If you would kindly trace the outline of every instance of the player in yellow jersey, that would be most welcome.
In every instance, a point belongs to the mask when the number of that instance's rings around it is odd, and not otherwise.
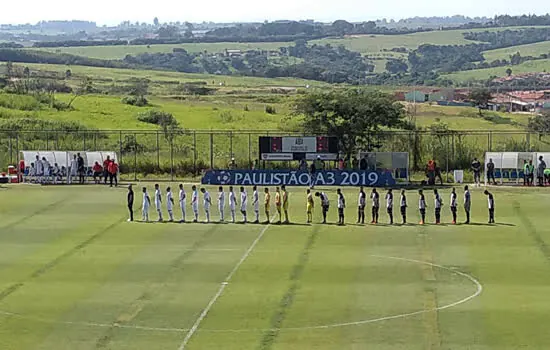
[[[271,196],[269,192],[269,189],[266,187],[264,190],[265,196],[264,203],[266,219],[266,223],[269,223],[270,221],[270,202]]]
[[[283,195],[283,204],[282,204],[284,212],[285,218],[285,219],[284,223],[287,224],[289,223],[288,210],[289,205],[288,200],[288,192],[286,191],[286,187],[284,184],[281,188],[283,192],[282,197]]]
[[[306,192],[307,194],[307,224],[312,223],[312,219],[314,206],[313,196],[309,188]]]
[[[276,208],[278,213],[279,221],[278,219],[278,224],[281,224],[282,218],[281,198],[280,190],[279,187],[276,187],[275,202]]]

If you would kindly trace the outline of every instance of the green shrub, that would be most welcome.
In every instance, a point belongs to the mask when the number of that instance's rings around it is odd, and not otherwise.
[[[265,108],[265,112],[269,114],[277,114],[275,107],[270,105],[266,105]]]
[[[145,97],[141,96],[128,96],[123,98],[122,98],[121,102],[125,104],[126,104],[139,107],[144,107],[149,105],[148,101]]]
[[[138,114],[137,119],[142,122],[156,125],[160,126],[169,125],[177,125],[178,123],[176,119],[174,118],[172,114],[155,109],[153,109]]]
[[[25,111],[29,111],[38,110],[41,108],[41,103],[33,96],[26,95],[6,94],[0,94],[0,107]]]

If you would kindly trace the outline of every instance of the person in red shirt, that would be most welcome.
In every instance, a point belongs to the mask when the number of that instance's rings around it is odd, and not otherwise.
[[[103,169],[101,165],[96,161],[93,167],[92,166],[93,174],[93,178],[95,183],[98,184],[100,183],[100,180],[103,173]]]
[[[110,187],[113,187],[113,182],[116,187],[118,184],[117,177],[118,169],[118,165],[113,159],[109,164],[108,170],[109,174],[110,182]]]
[[[109,170],[109,166],[112,161],[111,162],[110,156],[106,156],[108,157],[103,161],[103,170],[104,180],[104,184],[107,184],[107,180],[110,175]]]

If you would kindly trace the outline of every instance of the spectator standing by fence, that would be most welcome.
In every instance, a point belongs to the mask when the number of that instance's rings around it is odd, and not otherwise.
[[[118,165],[115,161],[114,159],[110,162],[109,166],[109,170],[108,168],[110,183],[110,187],[113,187],[113,181],[115,186],[115,188],[118,184],[117,176],[118,170]]]
[[[488,181],[490,184],[492,178],[493,185],[497,185],[494,174],[495,169],[495,165],[493,162],[492,158],[490,158],[488,163],[487,164],[487,174],[486,172],[487,178],[487,183]]]
[[[473,172],[474,176],[474,183],[476,186],[480,186],[480,178],[481,168],[481,164],[477,158],[474,158],[471,164],[471,168]]]
[[[77,162],[79,181],[82,184],[86,183],[85,182],[85,171],[84,160],[80,153],[77,153]]]
[[[103,161],[103,168],[104,174],[103,172],[104,178],[104,184],[107,184],[107,180],[109,176],[109,166],[111,162],[110,156],[106,156],[108,157]]]
[[[546,164],[544,160],[543,161],[543,156],[540,156],[537,168],[537,174],[538,186],[544,186],[544,172],[546,168]]]
[[[128,220],[128,222],[133,222],[134,219],[133,214],[134,194],[134,193],[131,183],[128,187],[127,202],[127,204],[130,216]]]

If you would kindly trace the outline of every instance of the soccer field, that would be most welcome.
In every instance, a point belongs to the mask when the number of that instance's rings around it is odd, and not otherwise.
[[[305,189],[290,188],[290,210],[292,225],[126,223],[126,190],[92,186],[58,187],[20,185],[0,187],[0,349],[142,349],[146,350],[217,349],[499,349],[545,349],[550,343],[550,247],[550,218],[547,213],[548,189],[499,188],[490,190],[495,194],[497,225],[487,226],[487,201],[481,189],[472,189],[474,224],[450,226],[449,189],[442,190],[444,225],[418,225],[417,191],[408,191],[409,221],[415,223],[407,226],[388,226],[385,211],[381,211],[381,225],[355,226],[357,189],[345,189],[347,226],[321,225],[319,204],[316,198],[315,225],[305,225]],[[327,189],[331,202],[330,222],[337,221],[335,189]],[[426,189],[429,223],[433,221],[433,194]],[[136,184],[136,203],[142,199]],[[463,211],[459,207],[459,220],[464,221]],[[393,209],[399,222],[399,209]],[[366,214],[370,219],[370,202]],[[150,218],[156,219],[154,208]]]

